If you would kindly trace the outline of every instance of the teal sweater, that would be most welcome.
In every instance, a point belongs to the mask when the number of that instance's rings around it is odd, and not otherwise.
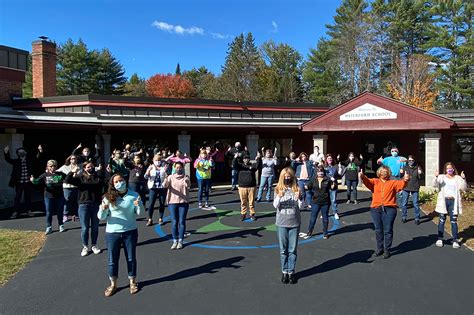
[[[105,198],[103,199],[98,212],[98,218],[101,220],[107,220],[106,231],[108,233],[120,233],[132,230],[137,229],[136,218],[145,209],[142,202],[139,198],[139,205],[135,207],[134,202],[139,196],[136,192],[128,190],[125,195],[117,199],[115,205],[113,205]],[[107,204],[109,208],[104,208]]]

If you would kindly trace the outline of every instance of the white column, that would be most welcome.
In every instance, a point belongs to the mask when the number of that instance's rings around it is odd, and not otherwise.
[[[10,149],[10,158],[16,158],[16,149],[23,146],[24,134],[16,134],[16,129],[6,129],[6,134],[0,134],[0,153],[2,157],[0,159],[0,209],[9,207],[13,207],[15,193],[13,188],[8,186],[12,169],[12,166],[6,162],[4,158],[3,159],[4,148],[8,145]]]
[[[182,134],[178,135],[178,147],[180,151],[184,154],[185,152],[189,157],[190,155],[190,143],[191,135],[188,135],[183,132]],[[185,174],[189,176],[191,173],[191,168],[189,163],[185,165]]]
[[[439,171],[440,163],[440,145],[441,133],[430,133],[424,135],[425,139],[425,186],[432,186],[432,182],[436,171]]]
[[[246,136],[246,144],[248,151],[249,151],[251,160],[252,160],[256,157],[257,153],[259,150],[258,146],[259,136],[255,134],[250,134]]]
[[[313,145],[309,154],[313,153],[314,146],[318,146],[319,147],[319,151],[323,153],[323,154],[327,154],[327,141],[328,137],[327,135],[323,135],[315,134],[317,135],[313,135]]]

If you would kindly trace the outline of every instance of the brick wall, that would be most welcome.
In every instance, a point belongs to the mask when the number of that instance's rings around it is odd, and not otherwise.
[[[8,81],[0,80],[0,104],[11,104],[11,96],[15,95],[16,96],[21,96],[22,94],[22,82],[14,81]]]
[[[32,69],[33,91],[33,97],[36,98],[54,96],[56,96],[56,63],[57,59],[56,50],[56,46],[54,43],[43,40],[32,42]]]

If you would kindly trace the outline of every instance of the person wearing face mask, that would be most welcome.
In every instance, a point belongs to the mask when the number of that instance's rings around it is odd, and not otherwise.
[[[82,143],[80,143],[73,151],[71,155],[74,155],[78,157],[78,162],[77,160],[78,165],[82,165],[82,163],[87,162],[92,162],[96,165],[98,164],[97,163],[100,158],[100,150],[98,145],[96,143],[93,150],[87,147],[83,147]]]
[[[172,164],[179,162],[183,164],[183,166],[187,164],[192,162],[192,159],[188,157],[186,153],[183,154],[182,151],[178,150],[175,153],[166,158],[166,161],[169,163],[174,163]],[[175,171],[175,170],[172,166],[172,173],[176,172]]]
[[[371,214],[374,226],[376,239],[376,250],[373,256],[378,257],[382,255],[384,259],[389,258],[393,239],[393,227],[397,212],[397,207],[396,198],[397,194],[405,188],[410,178],[408,174],[404,175],[403,180],[395,180],[391,179],[392,174],[390,169],[388,166],[382,165],[376,172],[377,178],[369,179],[361,169],[360,174],[361,178],[364,184],[372,193]]]
[[[363,163],[363,155],[359,155],[360,159],[356,158],[353,152],[350,152],[347,159],[345,161],[341,161],[340,164],[345,167],[341,175],[341,176],[345,176],[345,182],[347,189],[347,199],[346,203],[349,204],[351,203],[351,197],[354,204],[358,204],[357,197],[357,188],[359,180],[359,176],[358,174],[361,167]],[[336,159],[339,160],[340,156],[339,154]]]
[[[416,225],[420,225],[420,208],[418,199],[421,182],[423,176],[423,172],[421,166],[417,165],[414,155],[408,155],[408,163],[400,170],[401,174],[408,174],[410,178],[409,182],[405,188],[401,193],[401,197],[402,223],[407,223],[408,214],[407,210],[408,206],[409,197],[411,194],[415,213],[415,219],[414,221]]]
[[[27,151],[21,147],[16,150],[17,158],[13,160],[10,155],[10,149],[8,145],[4,149],[4,153],[5,161],[11,165],[12,165],[12,169],[9,182],[9,186],[15,189],[14,208],[11,218],[14,219],[21,213],[21,199],[23,194],[28,216],[33,216],[31,209],[32,183],[31,185],[30,178],[33,173],[33,160],[27,155]],[[36,157],[37,160],[41,159],[43,153],[43,149],[41,145],[39,145]]]
[[[163,186],[167,173],[168,164],[163,160],[161,154],[156,154],[153,159],[153,163],[149,166],[145,174],[145,179],[148,179],[147,185],[149,190],[148,205],[148,209],[147,211],[148,215],[147,226],[153,225],[153,216],[155,203],[158,198],[159,202],[159,220],[158,222],[161,226],[163,223],[163,218],[165,207],[167,189]]]
[[[325,158],[323,153],[321,152],[320,151],[319,146],[314,146],[314,148],[313,153],[309,156],[309,160],[312,161],[314,166],[322,165],[324,162]]]
[[[467,191],[468,189],[465,173],[463,171],[459,176],[455,165],[451,162],[447,162],[444,166],[444,174],[435,173],[435,177],[433,181],[434,186],[438,188],[439,190],[435,211],[439,214],[438,235],[438,239],[435,246],[442,247],[444,244],[443,240],[444,238],[444,229],[447,216],[449,214],[451,225],[451,230],[453,238],[452,245],[453,248],[460,248],[458,237],[458,230],[457,219],[460,214],[462,214],[462,210],[461,191]]]
[[[143,163],[142,164],[142,159],[140,155],[134,155],[132,164],[128,163],[125,164],[129,169],[129,177],[128,184],[130,189],[136,192],[140,195],[141,199],[145,206],[146,196],[146,181],[144,176],[145,174],[145,167]]]
[[[295,175],[297,178],[297,182],[299,189],[303,192],[304,204],[308,209],[311,209],[311,197],[312,199],[311,191],[305,188],[306,185],[311,182],[314,177],[314,167],[312,162],[308,161],[308,155],[304,152],[302,152],[297,159],[292,162],[291,166],[295,171]]]
[[[105,180],[96,174],[95,167],[92,162],[84,162],[81,171],[78,165],[73,165],[64,182],[78,188],[78,210],[81,227],[81,238],[82,244],[81,257],[88,256],[91,250],[95,254],[101,253],[101,249],[97,246],[97,242],[99,230],[99,222],[98,213]],[[89,237],[91,240],[91,247],[89,247]]]
[[[275,168],[278,162],[276,155],[274,156],[271,150],[268,149],[264,151],[264,157],[262,160],[262,167],[261,172],[260,183],[257,196],[257,202],[261,202],[263,191],[266,185],[266,202],[270,201],[273,182],[273,179],[275,175]],[[263,152],[263,147],[262,150]]]
[[[63,223],[64,196],[63,189],[63,183],[67,174],[57,171],[57,163],[54,159],[47,162],[46,172],[42,174],[36,179],[31,174],[30,181],[36,185],[41,184],[45,186],[44,193],[44,199],[46,214],[46,220],[47,226],[45,234],[47,235],[52,233],[52,219],[53,213],[56,213],[59,227],[59,232],[64,232],[65,230]]]
[[[205,201],[204,207],[207,208],[209,207],[209,194],[211,183],[212,168],[215,166],[214,161],[209,156],[207,150],[200,150],[199,158],[195,160],[194,165],[195,170],[196,168],[196,176],[198,184],[198,207],[201,208],[203,207],[203,194]]]
[[[184,172],[184,165],[180,162],[176,162],[174,165],[175,173],[167,177],[164,182],[164,187],[168,188],[167,199],[168,208],[171,214],[172,233],[173,243],[171,247],[172,250],[178,250],[183,248],[184,235],[186,231],[186,218],[189,207],[189,189],[191,185],[189,177]]]
[[[295,275],[295,268],[297,257],[297,252],[298,238],[301,222],[301,218],[300,209],[302,205],[301,194],[296,182],[296,178],[294,172],[290,167],[286,167],[281,172],[275,190],[273,205],[276,209],[276,219],[277,233],[279,242],[280,254],[280,259],[282,275],[281,280],[284,284],[289,283],[294,284],[298,281]]]
[[[104,293],[106,297],[112,296],[117,290],[117,279],[118,275],[120,251],[122,246],[124,248],[130,285],[129,287],[131,295],[137,293],[139,289],[136,279],[137,269],[136,251],[138,236],[136,221],[137,216],[141,214],[144,210],[143,204],[139,195],[135,192],[127,189],[127,185],[123,176],[119,174],[115,174],[110,178],[107,190],[101,203],[97,216],[101,220],[107,220],[105,237],[108,251],[108,273],[111,285],[107,287]]]
[[[322,220],[323,228],[323,238],[328,240],[329,236],[328,229],[329,221],[328,214],[329,210],[330,198],[329,194],[331,186],[335,184],[327,177],[323,166],[321,165],[316,168],[316,177],[311,181],[305,185],[305,189],[312,191],[311,215],[307,233],[302,233],[300,236],[307,239],[313,236],[313,232],[317,219],[319,212],[321,212],[323,221]]]
[[[389,167],[391,171],[391,179],[400,179],[401,175],[400,171],[405,165],[407,161],[408,160],[404,157],[399,155],[399,152],[397,147],[393,146],[391,149],[391,156],[385,157],[386,158],[381,157],[376,161],[380,165],[384,165]]]
[[[256,158],[256,163],[250,163],[250,155],[244,155],[242,163],[238,160],[238,152],[235,156],[233,162],[233,168],[238,171],[238,183],[239,195],[241,203],[241,216],[240,220],[243,221],[246,219],[248,209],[250,212],[250,218],[253,222],[256,220],[254,204],[255,198],[256,182],[256,178],[255,174],[257,170],[261,168],[262,162],[261,157],[258,151]]]
[[[70,184],[65,181],[63,184],[64,198],[65,202],[63,214],[63,222],[67,222],[71,220],[75,221],[78,214],[78,191],[77,186]],[[65,174],[69,174],[73,168],[77,166],[78,157],[75,155],[71,155],[66,159],[64,164],[57,171]]]
[[[331,184],[329,192],[330,194],[330,202],[334,217],[337,220],[339,220],[337,200],[338,184],[338,180],[341,176],[342,172],[342,167],[338,166],[334,160],[332,154],[327,154],[326,159],[324,166],[325,172],[331,181]]]

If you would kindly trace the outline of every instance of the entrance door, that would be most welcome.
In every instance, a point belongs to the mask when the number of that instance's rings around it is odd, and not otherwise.
[[[373,173],[378,169],[377,161],[381,156],[384,157],[391,155],[391,147],[397,147],[400,142],[400,137],[396,135],[368,135],[363,137],[361,152],[363,152],[364,161],[364,165],[366,172]]]

